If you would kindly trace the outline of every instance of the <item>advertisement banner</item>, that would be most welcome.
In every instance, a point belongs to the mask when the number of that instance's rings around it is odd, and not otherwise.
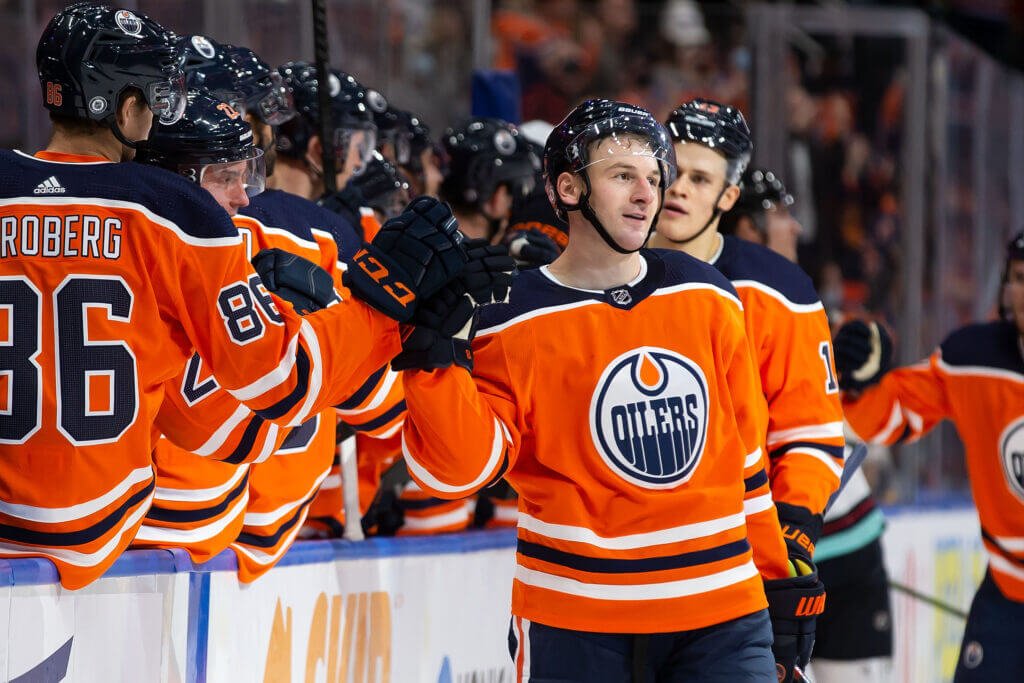
[[[904,512],[887,511],[887,528],[882,538],[887,569],[891,581],[907,586],[966,612],[985,571],[986,559],[981,543],[978,519],[973,508],[961,507],[949,510],[923,511],[906,508]],[[940,683],[952,679],[965,624],[963,620],[898,590],[891,590],[895,655],[893,681],[922,683]]]
[[[36,563],[43,571],[35,577],[15,576],[25,582],[4,587],[2,604],[4,637],[0,640],[0,679],[18,683],[115,681],[166,682],[187,680],[188,573],[147,573],[162,569],[151,563],[152,555],[123,557],[115,573],[135,573],[127,576],[109,575],[78,591],[68,591],[59,586],[53,566],[40,560],[19,560],[18,563]],[[163,570],[174,569],[170,554],[162,553]]]
[[[286,562],[251,585],[240,585],[233,572],[216,571],[209,575],[208,617],[209,627],[205,669],[209,681],[245,680],[284,683],[405,683],[512,682],[512,669],[506,641],[514,560],[512,533],[475,533],[424,539],[374,539],[357,545],[349,544],[340,559],[329,551],[336,542],[313,542],[294,547]]]

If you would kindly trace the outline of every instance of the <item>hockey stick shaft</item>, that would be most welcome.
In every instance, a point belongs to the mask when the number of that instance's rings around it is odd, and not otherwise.
[[[337,191],[335,153],[333,139],[333,130],[331,112],[330,73],[329,67],[330,57],[328,38],[326,0],[311,0],[312,4],[314,55],[318,86],[317,90],[320,125],[319,135],[321,144],[323,180],[326,193],[332,193]]]
[[[966,620],[968,616],[968,613],[954,606],[939,599],[921,592],[913,588],[890,579],[888,585],[893,589],[932,606],[953,616]]]

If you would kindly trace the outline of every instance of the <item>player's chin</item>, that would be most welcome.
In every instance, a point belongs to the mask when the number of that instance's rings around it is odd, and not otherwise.
[[[650,230],[650,225],[648,221],[642,224],[638,223],[634,223],[630,225],[621,226],[616,237],[616,241],[620,247],[630,251],[636,250],[644,246],[647,240]]]
[[[676,213],[663,210],[659,216],[656,232],[663,237],[669,240],[678,242],[686,240],[693,236],[694,230],[686,218]]]

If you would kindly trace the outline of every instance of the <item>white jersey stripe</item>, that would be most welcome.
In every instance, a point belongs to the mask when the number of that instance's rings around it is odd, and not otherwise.
[[[79,205],[92,207],[93,206],[134,211],[143,215],[149,222],[172,232],[179,240],[193,246],[206,247],[231,247],[241,245],[243,240],[240,235],[211,238],[204,238],[190,235],[173,222],[156,214],[144,205],[126,201],[97,197],[77,197],[42,195],[0,199],[0,207],[23,205],[74,206]]]
[[[413,475],[432,489],[446,493],[459,493],[471,491],[495,476],[505,450],[505,442],[504,435],[506,431],[501,424],[499,419],[494,417],[494,436],[492,444],[492,450],[483,469],[476,479],[464,485],[452,485],[441,481],[435,477],[415,459],[408,447],[404,434],[402,438],[402,449],[408,468]]]
[[[731,282],[737,289],[746,288],[755,289],[768,295],[780,303],[789,310],[795,313],[812,313],[824,310],[823,304],[819,301],[809,304],[798,304],[792,301],[779,291],[755,280],[735,280]]]
[[[95,498],[76,505],[59,508],[50,508],[0,501],[0,513],[27,521],[52,524],[64,523],[82,519],[121,501],[132,488],[153,478],[152,468],[147,466],[133,470],[126,477],[107,492]]]
[[[232,523],[243,515],[249,499],[249,494],[247,489],[225,513],[206,524],[187,528],[178,528],[160,527],[143,524],[136,535],[137,540],[155,543],[166,543],[180,545],[208,540],[218,535]]]
[[[261,527],[270,525],[281,521],[312,496],[329,474],[330,467],[319,475],[313,485],[297,500],[285,504],[272,511],[263,513],[247,512],[244,518],[244,525],[251,526]]]
[[[767,444],[770,449],[780,444],[796,441],[844,437],[842,420],[836,422],[808,425],[769,432],[767,436]]]
[[[770,492],[744,501],[744,516],[751,516],[763,512],[772,508],[774,505]]]
[[[455,524],[465,524],[473,513],[473,506],[472,501],[467,501],[458,508],[444,514],[421,517],[414,517],[406,513],[402,529],[413,531],[427,531],[440,529]]]
[[[157,487],[154,492],[154,500],[158,502],[211,502],[222,496],[236,486],[250,469],[248,465],[237,466],[237,471],[224,484],[204,489],[181,489]]]
[[[556,540],[583,543],[607,550],[629,550],[646,548],[654,546],[688,541],[711,536],[740,527],[745,523],[744,514],[736,514],[721,518],[650,532],[614,537],[603,537],[589,528],[545,522],[521,511],[519,517],[519,528]]]
[[[821,462],[838,478],[842,477],[843,468],[836,463],[836,458],[822,450],[808,447],[798,447],[786,451],[784,455],[799,454],[808,456]]]
[[[758,570],[750,559],[740,566],[704,576],[661,583],[645,584],[609,584],[585,583],[571,578],[559,576],[520,566],[516,568],[515,579],[526,585],[590,599],[628,601],[672,599],[708,593],[737,584],[758,576]]]
[[[195,455],[205,457],[210,455],[220,448],[234,429],[252,413],[245,405],[239,405],[231,416],[211,435],[207,441],[193,452]]]
[[[133,532],[150,507],[152,499],[150,494],[133,513],[124,519],[119,528],[112,536],[109,541],[93,553],[84,553],[64,548],[54,547],[43,548],[38,546],[24,545],[13,543],[0,543],[0,552],[6,555],[42,556],[54,558],[69,564],[81,567],[92,567],[98,564],[111,555],[126,533]]]
[[[277,367],[250,384],[240,388],[228,390],[231,395],[238,400],[244,402],[262,395],[286,381],[290,376],[296,361],[296,355],[300,334],[296,334],[291,340],[285,355]]]

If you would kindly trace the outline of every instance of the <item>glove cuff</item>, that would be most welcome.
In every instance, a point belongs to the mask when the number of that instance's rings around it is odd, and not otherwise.
[[[780,523],[785,541],[790,554],[809,561],[813,556],[815,545],[822,532],[823,524],[823,516],[812,512],[804,507],[776,501],[776,506]]]

